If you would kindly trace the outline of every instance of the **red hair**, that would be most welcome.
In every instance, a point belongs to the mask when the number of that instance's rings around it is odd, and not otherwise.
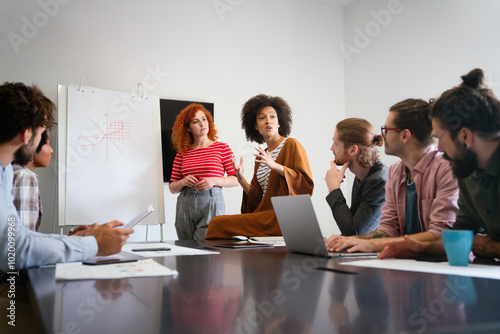
[[[195,115],[199,110],[203,111],[207,118],[209,126],[209,130],[207,136],[211,141],[216,141],[218,137],[216,136],[217,131],[213,122],[213,119],[211,114],[203,105],[194,103],[189,105],[181,111],[177,117],[172,130],[172,135],[171,139],[174,149],[182,154],[188,149],[193,142],[193,138],[192,133],[188,131],[190,128],[190,124],[193,119]]]

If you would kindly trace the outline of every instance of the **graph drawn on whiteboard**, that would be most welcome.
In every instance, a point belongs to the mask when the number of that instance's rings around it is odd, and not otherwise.
[[[131,139],[131,122],[126,122],[119,120],[115,120],[109,119],[108,114],[105,114],[106,123],[104,131],[94,120],[87,116],[87,118],[102,134],[95,136],[80,136],[78,140],[84,140],[90,143],[81,146],[97,146],[102,144],[106,146],[106,162],[109,162],[109,149],[115,149],[122,155],[126,158],[126,156],[120,148],[119,142],[127,141]]]

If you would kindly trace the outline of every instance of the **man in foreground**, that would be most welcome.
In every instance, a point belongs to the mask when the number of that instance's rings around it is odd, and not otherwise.
[[[130,228],[114,229],[124,223],[113,221],[102,225],[80,230],[77,234],[83,236],[72,236],[48,235],[28,230],[24,228],[13,204],[12,190],[13,182],[13,171],[11,163],[13,159],[32,155],[39,144],[43,131],[52,125],[55,108],[54,104],[36,87],[28,87],[21,83],[5,83],[0,88],[0,260],[0,271],[6,272],[31,267],[66,262],[81,261],[97,255],[110,255],[120,252],[128,237],[134,230]]]

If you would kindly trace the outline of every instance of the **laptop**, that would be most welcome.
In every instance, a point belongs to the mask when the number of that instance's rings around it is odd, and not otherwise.
[[[278,222],[282,232],[287,249],[293,252],[325,257],[341,257],[345,258],[360,257],[376,257],[377,253],[367,253],[355,252],[351,253],[343,252],[328,252],[313,206],[310,195],[295,195],[293,196],[284,196],[272,197],[271,199]]]

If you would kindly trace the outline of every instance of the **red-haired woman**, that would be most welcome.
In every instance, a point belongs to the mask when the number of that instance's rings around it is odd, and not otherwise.
[[[172,140],[174,147],[178,152],[174,160],[170,182],[169,189],[173,194],[180,192],[177,201],[175,226],[179,240],[204,240],[208,227],[208,223],[213,217],[225,214],[225,206],[221,187],[234,187],[238,185],[235,172],[231,164],[232,151],[228,145],[217,141],[216,131],[211,114],[201,104],[191,104],[181,111],[174,124],[172,132]]]

